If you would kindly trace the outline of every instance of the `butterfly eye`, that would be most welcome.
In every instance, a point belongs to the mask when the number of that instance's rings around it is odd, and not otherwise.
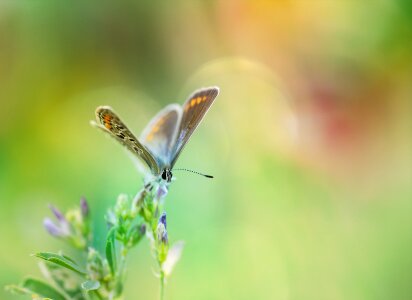
[[[166,180],[167,178],[166,170],[163,170],[161,177],[163,180]]]

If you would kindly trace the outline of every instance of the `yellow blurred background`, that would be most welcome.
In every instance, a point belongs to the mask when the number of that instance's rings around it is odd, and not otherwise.
[[[214,174],[215,180],[209,180],[187,173],[176,173],[178,180],[172,185],[166,204],[170,239],[186,241],[183,256],[167,284],[166,299],[412,299],[412,293],[412,84],[412,2],[405,0],[359,1],[355,0],[205,1],[30,1],[0,0],[0,96],[2,125],[0,129],[0,285],[18,282],[27,274],[39,276],[35,259],[29,257],[30,252],[66,249],[62,242],[49,237],[42,227],[42,218],[48,214],[47,203],[53,203],[63,209],[73,207],[83,195],[91,202],[96,247],[103,248],[106,228],[102,215],[120,193],[134,194],[140,189],[142,179],[120,147],[89,125],[97,105],[111,105],[137,135],[158,109],[171,102],[182,103],[191,92],[199,87],[218,85],[222,92],[178,160],[177,166]],[[151,272],[155,267],[146,241],[131,253],[125,299],[156,299],[159,283]],[[0,299],[17,299],[1,290]]]

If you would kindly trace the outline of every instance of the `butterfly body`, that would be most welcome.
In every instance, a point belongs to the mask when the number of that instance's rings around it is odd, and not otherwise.
[[[101,106],[96,109],[96,122],[93,122],[94,125],[110,135],[127,148],[134,158],[138,158],[138,161],[143,162],[143,168],[139,165],[140,169],[149,169],[149,174],[146,173],[147,177],[154,177],[155,180],[166,184],[170,183],[173,177],[172,170],[180,154],[184,147],[210,107],[219,92],[218,87],[210,87],[195,91],[186,101],[182,106],[175,104],[170,104],[163,109],[151,120],[143,131],[138,139],[133,134],[121,120],[111,107],[107,106]]]

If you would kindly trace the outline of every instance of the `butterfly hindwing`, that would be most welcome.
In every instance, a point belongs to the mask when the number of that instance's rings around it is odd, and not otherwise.
[[[139,141],[126,126],[109,106],[101,106],[96,109],[96,119],[98,123],[97,126],[104,131],[109,134],[122,144],[132,153],[145,162],[150,169],[153,174],[157,176],[160,172],[160,168],[156,160],[146,147],[139,142]]]
[[[170,160],[176,138],[177,132],[178,131],[182,114],[182,109],[180,105],[176,104],[170,104],[163,109],[154,117],[152,119],[143,131],[139,139],[146,148],[156,155],[155,157],[161,169],[165,167],[169,167],[171,161]]]
[[[178,132],[172,155],[171,162],[171,167],[173,167],[182,150],[188,141],[190,137],[199,124],[217,96],[220,90],[216,87],[210,87],[195,91],[191,96],[187,99],[182,108],[183,113]]]

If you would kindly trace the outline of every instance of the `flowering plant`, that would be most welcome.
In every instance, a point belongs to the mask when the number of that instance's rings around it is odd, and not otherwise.
[[[76,300],[84,299],[91,300],[122,299],[126,269],[126,259],[130,249],[138,245],[142,239],[147,238],[150,242],[152,252],[158,266],[157,275],[160,281],[160,299],[163,299],[165,280],[171,273],[174,266],[179,259],[183,248],[183,242],[177,242],[170,247],[167,228],[166,214],[163,210],[164,199],[167,194],[167,186],[155,183],[145,184],[143,189],[132,199],[123,194],[118,196],[115,206],[109,209],[105,217],[109,229],[107,235],[104,255],[92,247],[92,228],[90,224],[90,209],[86,199],[82,198],[79,207],[69,210],[64,215],[56,206],[50,205],[55,221],[50,218],[44,218],[44,226],[51,236],[61,239],[79,252],[81,260],[77,261],[62,252],[57,253],[43,252],[36,253],[32,256],[40,259],[40,268],[45,278],[45,281],[30,277],[26,278],[20,285],[8,285],[6,289],[14,293],[28,295],[33,299]]]

